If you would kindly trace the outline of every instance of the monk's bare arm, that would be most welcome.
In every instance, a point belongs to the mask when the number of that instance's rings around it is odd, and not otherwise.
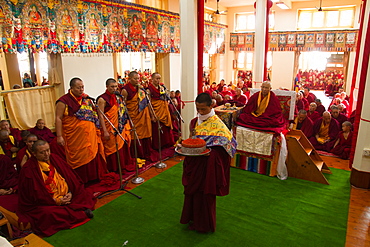
[[[122,89],[121,94],[123,96],[123,100],[125,101],[125,104],[127,99],[128,94],[126,90],[124,89]]]
[[[62,136],[62,120],[66,105],[62,102],[60,100],[56,105],[56,112],[55,123],[57,138],[57,143],[60,145],[64,146],[65,144],[65,142]]]
[[[106,105],[106,102],[101,96],[98,100],[98,107],[99,109],[97,111],[99,117],[100,125],[102,126],[103,132],[103,136],[105,140],[109,140],[110,136],[109,132],[108,132],[105,124],[105,120],[103,114],[100,112],[104,112],[104,109]]]

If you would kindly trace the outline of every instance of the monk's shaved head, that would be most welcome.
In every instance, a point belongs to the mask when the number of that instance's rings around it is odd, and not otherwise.
[[[264,95],[264,97],[268,95],[272,87],[271,88],[271,83],[268,81],[264,81],[261,86],[261,93],[263,97]]]
[[[43,140],[39,140],[35,142],[32,147],[32,151],[35,153],[36,152],[38,147],[41,146],[46,145],[44,144],[49,144],[45,141]]]
[[[74,87],[78,81],[82,81],[83,80],[77,77],[75,77],[70,80],[70,85],[69,83],[70,87],[70,88]]]
[[[0,130],[0,137],[8,137],[9,136],[9,132],[6,130]]]

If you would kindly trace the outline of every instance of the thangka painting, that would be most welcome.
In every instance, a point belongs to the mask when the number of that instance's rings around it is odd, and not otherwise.
[[[358,31],[356,30],[343,30],[339,31],[305,31],[273,32],[269,32],[269,50],[272,51],[354,51],[356,48],[356,43]],[[254,33],[230,33],[230,51],[253,51],[255,47],[251,47],[245,40],[254,39]],[[240,42],[243,41],[244,45]]]
[[[121,52],[141,51],[145,52],[180,53],[180,25],[179,14],[118,0],[107,1],[99,0],[94,1],[72,0],[0,0],[0,52],[24,52],[30,50],[34,52],[46,51],[52,53],[64,52],[69,53]],[[215,52],[224,52],[224,39],[221,43],[220,39],[225,38],[224,34],[226,26],[219,24],[213,25],[206,23],[207,33],[207,50],[215,46]]]

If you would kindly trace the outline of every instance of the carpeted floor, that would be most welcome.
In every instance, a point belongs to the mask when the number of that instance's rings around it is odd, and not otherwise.
[[[349,179],[349,172],[331,168],[333,174],[327,176],[330,185],[325,185],[292,178],[281,182],[275,177],[269,177],[234,168],[231,169],[231,188],[230,195],[217,198],[217,229],[215,233],[203,234],[188,230],[186,226],[179,223],[183,199],[181,180],[182,166],[178,164],[131,191],[143,197],[139,199],[129,194],[125,194],[95,211],[95,218],[86,224],[75,229],[61,231],[45,240],[57,247],[62,246],[141,246],[259,246],[326,246],[344,246],[345,242],[350,190]]]

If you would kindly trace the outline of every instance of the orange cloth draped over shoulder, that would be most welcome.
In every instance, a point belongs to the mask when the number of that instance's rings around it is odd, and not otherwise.
[[[322,125],[321,123],[320,129],[318,133],[319,139],[317,140],[321,143],[324,143],[325,141],[330,139],[329,132],[329,128],[330,124],[328,124],[324,125],[324,121],[322,121]]]
[[[118,136],[114,136],[113,134],[113,137],[108,140],[103,139],[104,151],[106,156],[107,156],[116,152],[116,140],[118,144],[118,150],[122,148],[124,144],[124,141]],[[118,107],[117,105],[113,105],[105,114],[114,126],[118,126],[118,116],[117,111],[118,113]],[[107,120],[106,122],[105,120],[105,125],[107,130],[110,134],[115,132],[112,127]],[[125,138],[123,134],[122,132],[122,136]]]
[[[169,127],[172,129],[172,123],[171,116],[170,114],[168,105],[166,101],[154,99],[152,97],[152,103],[151,101],[154,110],[160,122]]]
[[[68,186],[65,180],[57,171],[53,166],[48,164],[48,163],[40,161],[38,161],[38,163],[42,172],[41,173],[46,187],[55,201],[57,205],[61,205],[61,198],[63,198],[68,192]],[[45,174],[45,172],[49,172],[49,176]],[[49,168],[52,167],[52,169]]]
[[[150,115],[148,106],[147,108],[146,106],[140,113],[139,110],[139,100],[138,93],[134,93],[136,94],[130,99],[127,99],[126,104],[128,111],[133,122],[136,128],[137,134],[139,139],[150,138],[152,134],[152,128]]]

